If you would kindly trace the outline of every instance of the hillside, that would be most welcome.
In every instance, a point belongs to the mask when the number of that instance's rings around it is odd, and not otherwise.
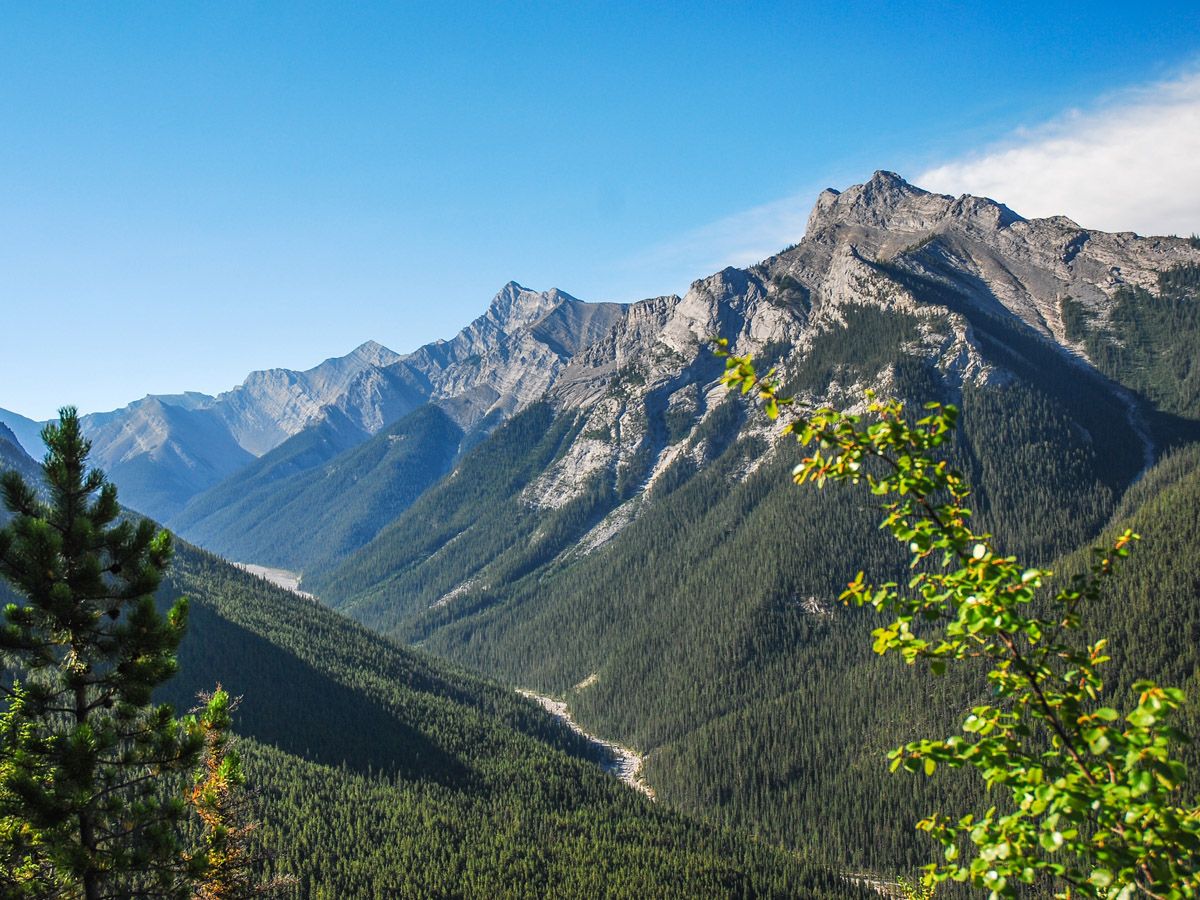
[[[167,698],[184,707],[193,693],[218,681],[244,698],[235,727],[246,739],[250,778],[262,790],[258,809],[267,826],[261,840],[278,851],[278,869],[298,875],[300,896],[546,896],[591,896],[601,892],[630,897],[686,895],[844,896],[845,886],[835,875],[806,867],[790,855],[697,823],[641,797],[580,756],[586,748],[532,703],[509,690],[396,647],[303,598],[278,590],[184,544],[177,555],[166,593],[184,592],[194,600],[188,634],[180,653],[181,675],[168,687]]]
[[[42,424],[5,409],[0,409],[0,424],[4,425],[20,447],[28,454],[38,458],[44,451],[40,436]]]
[[[396,646],[317,604],[255,578],[183,542],[161,592],[164,604],[185,593],[191,600],[188,632],[179,653],[180,673],[160,694],[183,710],[217,682],[243,697],[235,723],[262,826],[256,839],[275,856],[272,868],[297,876],[296,897],[464,896],[680,896],[871,896],[848,885],[837,873],[804,864],[793,855],[738,834],[698,823],[658,805],[616,781],[588,759],[588,746],[534,703],[505,688]]]
[[[963,416],[950,455],[975,487],[973,511],[1004,550],[1069,571],[1108,530],[1131,522],[1147,539],[1098,617],[1116,647],[1115,690],[1145,673],[1197,689],[1199,607],[1191,573],[1198,511],[1200,251],[1192,241],[1089,230],[1063,217],[1027,219],[993,199],[934,195],[882,171],[865,184],[820,194],[801,242],[749,269],[727,269],[693,283],[687,293],[617,307],[508,284],[461,334],[400,357],[374,344],[351,362],[328,361],[326,376],[295,380],[280,369],[262,383],[324,384],[326,405],[296,407],[253,453],[229,437],[243,461],[178,488],[153,455],[133,457],[149,488],[161,480],[180,533],[232,559],[295,569],[324,606],[269,588],[202,552],[183,548],[173,586],[199,598],[184,672],[295,690],[247,689],[242,726],[264,771],[340,772],[337,788],[383,804],[391,789],[425,830],[406,856],[387,856],[378,871],[457,872],[473,889],[511,891],[519,872],[544,889],[598,866],[623,886],[666,895],[672,865],[692,875],[675,893],[756,893],[802,883],[848,891],[830,871],[913,872],[931,853],[911,824],[925,808],[958,808],[979,798],[955,778],[887,777],[882,754],[903,740],[945,731],[982,690],[964,674],[937,681],[871,653],[872,615],[835,602],[856,570],[902,577],[904,557],[878,529],[874,498],[856,491],[795,491],[789,477],[796,454],[747,403],[716,385],[722,366],[705,344],[714,335],[776,371],[801,404],[856,405],[867,387],[916,403],[934,398],[959,405]],[[579,744],[510,690],[518,686],[561,699],[584,728],[637,749],[660,804],[649,807],[571,756]],[[421,858],[453,822],[487,822],[486,839],[464,826],[458,856],[432,866]],[[290,836],[339,878],[358,878],[313,838]],[[828,869],[777,870],[776,843]],[[317,817],[283,774],[267,794]],[[638,856],[663,839],[670,828],[691,857]],[[203,399],[188,402],[188,426],[225,408]],[[336,820],[356,845],[378,843],[366,825]],[[447,823],[429,820],[429,800],[456,811]],[[545,771],[558,772],[552,796],[531,787]],[[613,863],[607,870],[591,857],[602,835]],[[379,827],[405,830],[390,812],[377,812]],[[180,699],[205,683],[180,682]]]
[[[648,753],[647,776],[665,802],[770,834],[849,865],[886,871],[922,863],[928,852],[911,830],[913,798],[929,799],[922,781],[886,778],[878,759],[895,742],[947,725],[948,710],[968,705],[970,685],[947,682],[928,709],[925,687],[870,653],[870,617],[835,605],[841,585],[858,569],[899,573],[900,556],[877,532],[868,497],[793,491],[787,482],[792,461],[742,405],[712,386],[720,366],[700,347],[704,335],[718,333],[779,367],[789,389],[808,402],[857,403],[867,385],[916,401],[939,397],[963,407],[955,458],[977,486],[975,512],[1006,548],[1046,564],[1096,539],[1166,447],[1193,440],[1200,412],[1175,374],[1194,356],[1197,254],[1185,241],[1094,233],[1062,219],[1028,221],[991,200],[932,196],[882,172],[869,184],[820,198],[803,242],[747,271],[727,270],[693,285],[687,296],[633,304],[606,339],[581,352],[543,399],[506,423],[357,553],[305,581],[323,599],[377,629],[507,681],[565,698],[582,723]],[[1158,636],[1159,658],[1190,652],[1171,624]],[[1190,610],[1196,599],[1177,584],[1155,602]]]
[[[40,477],[40,471],[36,463],[26,452],[14,433],[4,425],[0,423],[0,469],[17,469],[26,479]]]

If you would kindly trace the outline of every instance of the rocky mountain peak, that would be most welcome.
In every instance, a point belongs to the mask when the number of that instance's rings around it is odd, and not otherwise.
[[[868,182],[851,190],[860,189],[865,196],[876,196],[890,200],[905,196],[924,196],[930,193],[909,183],[897,173],[885,170],[876,170]]]
[[[494,325],[506,333],[511,333],[531,326],[562,304],[568,302],[575,303],[580,301],[556,288],[543,292],[534,291],[523,286],[514,281],[509,281],[494,297],[485,316]]]
[[[808,221],[807,234],[813,236],[840,226],[880,229],[906,233],[930,231],[952,219],[965,228],[999,229],[1024,220],[1021,216],[1002,204],[988,198],[965,195],[955,198],[948,195],[933,193],[914,186],[894,172],[876,171],[869,181],[849,188],[842,193],[829,188],[820,194]]]
[[[388,348],[373,340],[368,340],[350,352],[347,358],[373,366],[387,366],[396,362],[402,357]]]
[[[954,198],[945,195],[933,194],[911,185],[897,174],[882,170],[876,172],[869,181],[840,192],[828,189],[820,194],[809,219],[807,234],[814,235],[837,226],[860,226],[911,231],[928,229],[945,215]]]

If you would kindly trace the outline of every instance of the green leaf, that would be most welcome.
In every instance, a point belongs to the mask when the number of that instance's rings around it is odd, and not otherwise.
[[[1113,880],[1113,875],[1109,870],[1102,868],[1097,868],[1092,871],[1088,879],[1090,883],[1098,887],[1105,888],[1111,885]]]
[[[1153,725],[1156,721],[1158,717],[1155,713],[1144,707],[1139,707],[1133,711],[1126,717],[1128,722],[1138,728],[1147,728]]]

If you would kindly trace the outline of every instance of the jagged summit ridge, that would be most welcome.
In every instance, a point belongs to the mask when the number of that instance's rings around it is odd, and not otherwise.
[[[583,302],[556,288],[541,292],[532,290],[510,280],[493,298],[484,317],[505,332],[511,333],[532,325],[564,303],[578,303]]]
[[[1174,265],[1194,263],[1200,254],[1184,240],[1088,230],[1064,216],[1028,220],[995,199],[966,195],[955,197],[923,191],[894,173],[879,171],[867,182],[840,192],[826,189],[817,199],[801,244],[764,264],[770,270],[796,279],[816,296],[836,303],[849,300],[863,281],[887,276],[878,270],[882,262],[949,284],[980,306],[1004,310],[1059,344],[1068,345],[1062,320],[1061,301],[1066,296],[1083,303],[1091,314],[1105,320],[1114,292],[1127,283],[1154,291],[1159,272]],[[892,289],[892,296],[902,296],[903,290]]]
[[[374,340],[367,340],[341,359],[352,358],[366,364],[378,366],[390,365],[399,360],[401,355]],[[337,358],[325,362],[334,362]]]
[[[909,232],[935,229],[948,218],[995,228],[1005,227],[1024,219],[1003,204],[989,198],[964,195],[957,198],[924,190],[911,184],[894,172],[876,171],[869,181],[849,188],[842,192],[829,188],[819,195],[808,220],[806,236],[814,236],[826,229],[839,226],[859,226]]]
[[[489,416],[497,423],[545,394],[579,351],[610,331],[625,309],[617,303],[586,303],[556,288],[541,293],[512,281],[496,294],[485,313],[449,340],[425,345],[407,356],[399,364],[427,384],[427,398],[441,406],[462,427],[470,429]]]
[[[641,445],[645,404],[694,409],[701,419],[710,404],[697,390],[712,381],[702,344],[711,335],[727,336],[737,352],[758,352],[765,346],[788,346],[803,354],[822,333],[847,325],[850,306],[869,306],[932,318],[945,317],[946,308],[914,296],[907,276],[946,287],[975,307],[1016,318],[1071,354],[1083,353],[1066,338],[1061,301],[1068,296],[1102,323],[1118,289],[1128,283],[1154,290],[1159,272],[1178,264],[1200,262],[1200,252],[1183,240],[1090,231],[1063,217],[1028,220],[996,200],[968,195],[954,197],[922,190],[893,172],[879,171],[863,184],[819,194],[800,243],[748,269],[728,268],[694,282],[684,296],[657,297],[626,305],[584,302],[557,288],[539,292],[512,280],[498,291],[481,315],[449,340],[438,340],[402,356],[373,340],[305,371],[272,369],[251,373],[240,386],[213,398],[195,394],[145,399],[116,412],[89,417],[89,427],[108,436],[96,442],[97,459],[117,477],[116,463],[131,463],[139,477],[168,463],[180,488],[172,502],[185,502],[192,487],[225,473],[335,414],[348,431],[370,436],[427,401],[439,405],[463,430],[490,429],[539,399],[599,417],[587,431],[621,433],[622,444],[589,451],[592,458],[633,459]],[[959,378],[978,378],[982,370],[966,325],[950,316],[951,327],[936,342],[929,327],[923,352],[953,367]],[[171,509],[141,502],[144,511],[169,517]],[[217,439],[222,426],[231,440]],[[593,467],[581,463],[575,475]]]

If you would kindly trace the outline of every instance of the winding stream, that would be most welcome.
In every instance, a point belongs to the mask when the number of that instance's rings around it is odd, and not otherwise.
[[[631,749],[591,734],[580,727],[573,718],[566,703],[528,690],[518,689],[518,693],[539,703],[545,710],[568,726],[573,731],[583,737],[599,751],[601,768],[626,784],[655,800],[654,790],[641,778],[641,769],[645,757]]]

